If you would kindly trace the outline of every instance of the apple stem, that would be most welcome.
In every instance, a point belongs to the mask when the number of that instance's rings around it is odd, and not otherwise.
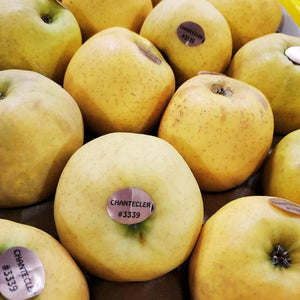
[[[286,269],[290,267],[291,265],[291,259],[288,252],[279,244],[277,244],[274,248],[270,256],[271,256],[271,261],[273,265],[280,268],[284,268]]]

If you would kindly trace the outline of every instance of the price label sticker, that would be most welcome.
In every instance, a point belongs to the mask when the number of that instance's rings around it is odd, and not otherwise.
[[[146,192],[141,189],[132,187],[134,188],[127,188],[119,190],[112,194],[109,198],[107,202],[107,211],[110,217],[114,220],[120,223],[125,224],[136,224],[141,222],[147,219],[151,215],[152,215],[155,209],[155,205],[152,199]]]
[[[273,197],[268,199],[271,204],[283,210],[294,214],[300,216],[300,205],[297,204],[291,201],[281,198],[275,197]]]
[[[6,299],[13,300],[22,300],[29,299],[41,293],[45,285],[45,274],[43,265],[35,253],[24,247],[11,247],[0,255],[0,292]]]
[[[198,24],[194,22],[189,21],[180,24],[177,29],[177,35],[180,41],[187,46],[192,47],[194,47],[202,44],[205,40],[205,34],[203,28]]]

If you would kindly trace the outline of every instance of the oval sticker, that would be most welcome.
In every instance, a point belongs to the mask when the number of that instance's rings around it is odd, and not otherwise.
[[[271,204],[283,210],[297,215],[300,216],[300,205],[297,204],[293,202],[282,198],[274,197],[268,199]]]
[[[23,247],[11,247],[0,255],[0,293],[6,298],[10,300],[23,300],[31,298],[41,293],[45,285],[45,274],[43,265],[35,253],[28,249]]]
[[[120,223],[125,224],[134,224],[142,222],[146,219],[153,213],[155,209],[155,205],[151,197],[144,191],[138,188],[126,188],[117,191],[110,196],[107,202],[107,211],[110,217],[114,220]]]
[[[180,41],[187,46],[192,47],[194,47],[204,43],[205,39],[205,35],[204,31],[200,25],[194,22],[189,21],[180,24],[177,29],[177,35]]]

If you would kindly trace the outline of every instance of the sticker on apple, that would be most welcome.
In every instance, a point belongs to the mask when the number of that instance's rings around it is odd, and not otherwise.
[[[30,250],[24,247],[12,247],[5,251],[0,256],[0,292],[6,299],[13,300],[22,300],[29,299],[41,293],[45,285],[45,273],[43,265],[36,254]]]
[[[273,205],[283,210],[297,215],[300,216],[300,205],[297,204],[288,200],[281,198],[275,197],[273,198],[269,198],[269,202]]]
[[[155,205],[151,197],[144,190],[137,188],[132,187],[123,189],[117,191],[110,196],[107,202],[107,211],[110,217],[114,220],[119,223],[130,225],[139,223],[145,220],[151,215],[152,215],[155,209]]]
[[[192,47],[194,47],[204,43],[205,39],[205,34],[203,28],[198,24],[194,22],[189,21],[180,24],[177,29],[177,35],[180,41],[187,46]]]

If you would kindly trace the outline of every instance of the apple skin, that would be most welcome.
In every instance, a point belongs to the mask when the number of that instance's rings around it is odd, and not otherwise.
[[[143,281],[155,279],[167,273],[182,264],[189,256],[198,237],[203,222],[203,209],[202,196],[198,185],[191,171],[185,161],[171,145],[155,136],[141,134],[116,132],[104,135],[85,144],[71,157],[62,173],[56,191],[54,203],[54,217],[57,231],[61,242],[83,269],[103,279],[114,281]],[[155,212],[142,222],[132,226],[114,221],[107,212],[106,206],[108,198],[115,192],[126,187],[135,187],[144,190],[153,200],[155,204]]]
[[[275,33],[279,26],[282,18],[281,5],[280,0],[262,0],[258,1],[248,0],[207,0],[211,3],[220,11],[227,21],[231,29],[233,44],[233,54],[242,46],[251,40],[271,33]]]
[[[174,71],[177,85],[178,86],[188,79],[196,75],[200,71],[205,71],[224,72],[231,59],[232,51],[232,39],[229,26],[222,14],[208,1],[180,0],[176,1],[172,0],[164,0],[156,5],[146,18],[140,30],[140,34],[150,40],[164,55]],[[188,46],[180,40],[177,34],[178,27],[185,22],[193,22],[201,26],[204,32],[205,38],[204,42],[196,46]]]
[[[161,119],[158,130],[158,136],[172,144],[188,163],[196,178],[202,191],[219,192],[228,190],[239,185],[257,171],[266,157],[271,146],[273,137],[273,115],[270,105],[264,95],[257,89],[243,82],[221,74],[203,72],[182,84],[176,91],[170,101]],[[218,93],[214,88],[230,93],[226,96]]]
[[[153,7],[151,0],[122,0],[117,3],[110,0],[96,0],[92,1],[70,0],[62,0],[62,3],[70,9],[78,21],[81,29],[84,42],[93,35],[107,28],[118,26],[126,28],[138,33],[145,18],[152,9]]]
[[[275,126],[274,130],[277,135],[283,135],[300,128],[300,83],[300,69],[299,65],[293,63],[285,54],[285,50],[292,46],[300,46],[300,38],[282,33],[273,33],[261,37],[251,41],[244,45],[234,56],[227,71],[227,75],[243,81],[258,88],[268,99],[273,110]]]
[[[300,178],[300,128],[288,134],[281,139],[269,155],[264,165],[263,172],[263,191],[265,195],[285,198],[296,203],[300,204],[300,185],[299,187]]]
[[[189,282],[191,293],[191,299],[195,300],[202,299],[218,300],[249,299],[300,299],[300,239],[300,218],[296,215],[282,210],[270,204],[268,196],[247,196],[232,201],[225,205],[212,215],[203,226],[200,236],[191,256],[189,268]],[[287,250],[291,258],[291,267],[287,269],[276,267],[271,262],[271,254],[273,249],[279,243]]]
[[[0,92],[2,96],[0,103],[0,163],[1,167],[0,178],[0,207],[15,207],[33,204],[43,200],[54,194],[61,171],[69,158],[83,143],[84,133],[82,116],[78,106],[72,97],[59,85],[52,80],[36,72],[23,70],[5,70],[0,72]]]
[[[73,97],[77,102],[83,114],[85,125],[93,132],[99,135],[112,132],[119,131],[142,133],[150,133],[158,124],[161,116],[167,104],[175,89],[175,79],[173,71],[162,55],[151,42],[131,30],[120,27],[113,27],[101,31],[92,37],[80,47],[71,60],[66,71],[63,86]]]
[[[1,30],[0,35],[0,70],[15,69],[31,70],[40,73],[53,80],[61,84],[67,64],[75,52],[82,44],[81,32],[77,21],[72,13],[67,9],[60,5],[58,1],[48,0],[13,0],[1,2],[0,19],[0,26]],[[49,23],[44,22],[42,18],[45,15],[50,16],[53,20]]]
[[[89,290],[86,278],[74,260],[62,245],[53,237],[44,231],[33,226],[27,225],[21,223],[3,219],[0,219],[1,232],[0,233],[0,253],[14,246],[24,247],[34,252],[39,258],[43,265],[45,273],[45,286],[41,293],[33,299],[45,300],[56,299],[69,299],[80,300],[89,299]],[[0,299],[6,299],[0,294]]]

